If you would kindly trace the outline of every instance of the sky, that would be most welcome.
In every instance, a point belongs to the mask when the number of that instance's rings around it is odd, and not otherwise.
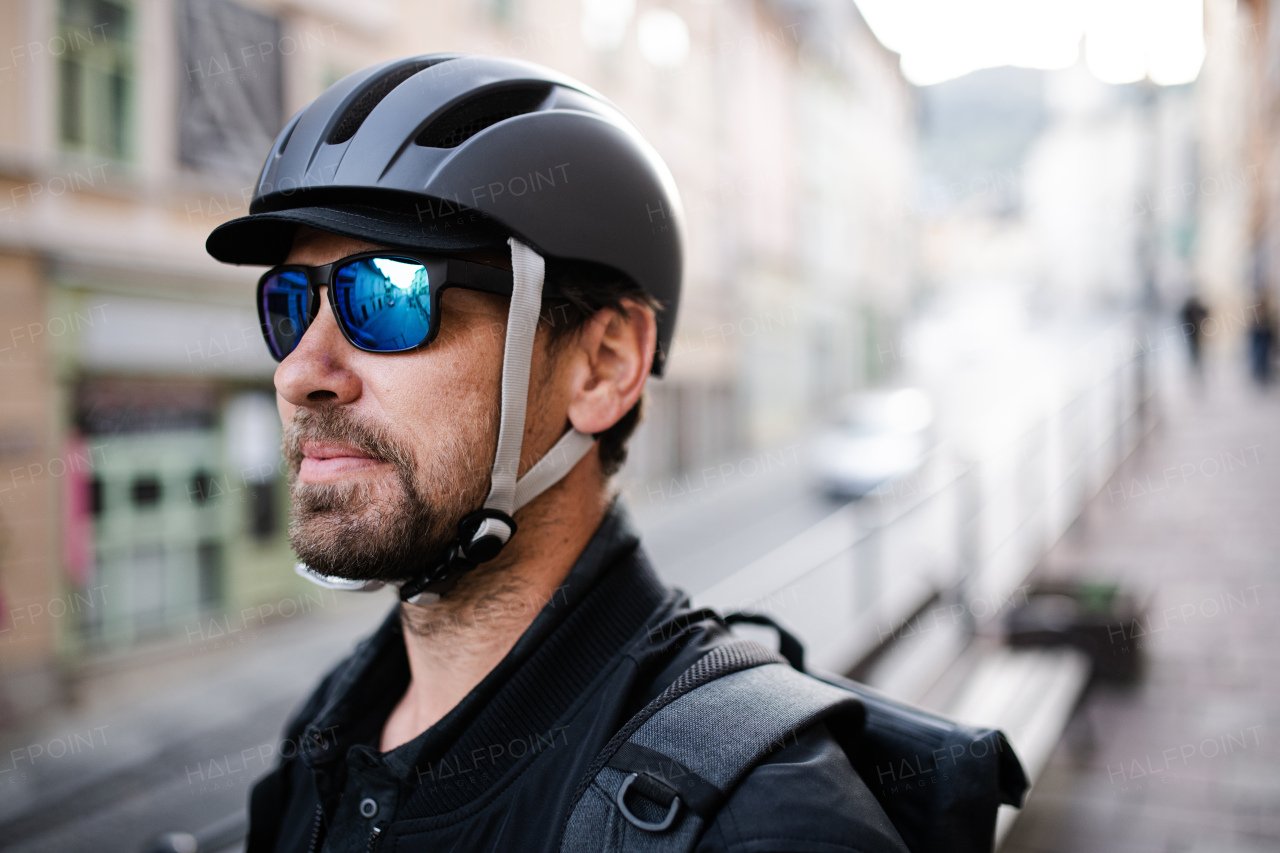
[[[901,54],[903,74],[916,85],[930,85],[983,68],[1008,65],[1048,69],[1068,67],[1077,60],[1082,42],[1088,68],[1101,80],[1112,83],[1134,82],[1148,75],[1156,83],[1166,85],[1190,82],[1198,73],[1204,55],[1201,0],[855,0],[880,42]]]

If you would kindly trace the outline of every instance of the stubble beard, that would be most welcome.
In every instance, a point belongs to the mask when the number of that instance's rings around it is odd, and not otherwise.
[[[486,478],[476,474],[489,469],[481,464],[486,449],[478,446],[491,431],[472,419],[470,433],[477,441],[467,445],[456,435],[443,438],[422,464],[407,446],[379,425],[357,419],[343,408],[298,409],[283,432],[284,454],[288,463],[292,516],[289,528],[290,543],[301,561],[320,574],[354,580],[394,582],[410,578],[443,559],[457,531],[459,521],[482,502]],[[344,443],[392,465],[396,477],[357,477],[348,483],[312,484],[299,481],[303,441]]]

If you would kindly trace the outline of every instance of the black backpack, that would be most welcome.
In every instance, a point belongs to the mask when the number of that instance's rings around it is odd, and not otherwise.
[[[749,640],[736,639],[712,649],[636,715],[604,746],[580,785],[564,833],[561,853],[611,853],[616,850],[667,853],[690,851],[727,796],[759,760],[811,725],[825,723],[912,853],[991,853],[999,804],[1020,806],[1028,784],[1020,763],[1001,731],[964,726],[890,699],[847,679],[803,673],[803,649],[795,638],[779,628],[783,657]],[[758,617],[730,617],[729,621],[768,621]]]

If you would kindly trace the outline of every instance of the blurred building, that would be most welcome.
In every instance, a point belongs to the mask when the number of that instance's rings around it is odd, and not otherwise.
[[[1189,85],[1157,86],[1149,81],[1120,85],[1102,83],[1089,71],[1082,58],[1071,68],[1045,73],[1045,100],[1050,121],[1026,163],[1028,215],[1042,251],[1035,279],[1042,299],[1051,294],[1054,310],[1075,314],[1139,308],[1176,310],[1189,290],[1195,219],[1195,160],[1192,89]]]
[[[1274,300],[1280,286],[1280,124],[1276,114],[1280,101],[1280,7],[1270,0],[1204,0],[1206,56],[1197,85],[1199,171],[1196,193],[1199,226],[1197,272],[1201,291],[1211,311],[1222,321],[1220,338],[1225,342],[1236,341],[1252,319],[1260,294],[1268,291]]]
[[[923,89],[922,141],[927,175],[916,211],[923,221],[927,276],[933,289],[952,295],[967,289],[1005,288],[1022,292],[1030,309],[1056,319],[1129,310],[1142,306],[1175,310],[1191,283],[1197,203],[1193,89],[1189,86],[1158,87],[1148,83],[1117,85],[1102,82],[1086,67],[1082,54],[1074,66],[1054,71],[1007,67],[982,70]]]
[[[64,672],[85,660],[151,640],[191,642],[309,605],[284,537],[287,506],[270,375],[251,296],[257,270],[225,268],[204,255],[203,240],[216,223],[245,212],[262,156],[287,117],[344,74],[389,57],[438,50],[470,51],[544,62],[598,87],[632,117],[670,164],[685,199],[689,239],[685,301],[669,378],[656,385],[628,476],[640,482],[787,438],[836,394],[877,379],[876,348],[901,318],[911,288],[911,220],[897,213],[910,197],[914,157],[914,94],[850,2],[842,0],[673,0],[482,0],[424,3],[371,0],[353,6],[319,0],[241,3],[220,0],[2,0],[0,9],[0,313],[0,679],[0,720],[50,701]]]

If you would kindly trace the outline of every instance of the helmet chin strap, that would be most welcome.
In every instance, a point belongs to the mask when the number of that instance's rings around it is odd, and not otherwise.
[[[544,259],[531,248],[510,237],[514,283],[506,331],[501,390],[501,419],[489,494],[482,508],[465,516],[459,524],[459,530],[444,559],[401,584],[400,598],[408,603],[427,604],[438,600],[456,585],[458,579],[472,568],[497,556],[517,530],[513,514],[564,477],[593,447],[596,439],[571,427],[523,477],[517,478],[526,414],[530,365],[540,310],[545,268]],[[384,586],[382,581],[361,581],[323,575],[298,562],[295,572],[326,589],[369,592]]]

